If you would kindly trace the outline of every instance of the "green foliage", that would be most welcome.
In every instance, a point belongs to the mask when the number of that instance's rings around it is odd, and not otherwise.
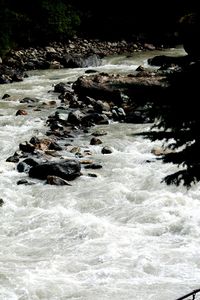
[[[45,40],[64,40],[74,35],[76,31],[75,30],[80,23],[79,17],[72,8],[71,6],[66,4],[62,1],[53,1],[45,0],[41,2],[40,15],[40,22],[35,25],[36,32]]]
[[[1,1],[0,4],[1,4],[0,17],[0,55],[3,56],[5,52],[9,50],[11,43],[11,29],[7,21],[8,20],[11,18],[10,10],[6,9],[4,1]]]
[[[176,23],[180,16],[186,13],[190,12],[189,6],[194,6],[194,0],[190,0],[189,5],[187,0],[170,0],[163,2],[159,0],[149,1],[134,1],[126,0],[122,2],[101,0],[99,3],[91,0],[10,0],[0,0],[0,47],[3,52],[14,45],[26,46],[43,44],[52,41],[64,41],[76,34],[86,37],[90,37],[106,39],[130,39],[134,41],[138,36],[154,42],[160,44],[162,39],[163,44],[168,43],[170,39],[173,40],[173,33],[176,29]]]
[[[29,0],[18,0],[20,1],[11,0],[5,1],[1,0],[0,3],[1,8],[0,13],[0,50],[2,54],[8,49],[14,45],[28,46],[29,45],[38,45],[50,42],[51,41],[63,41],[74,35],[80,23],[80,19],[78,14],[72,6],[63,0],[40,0],[42,1],[37,0],[33,1]]]

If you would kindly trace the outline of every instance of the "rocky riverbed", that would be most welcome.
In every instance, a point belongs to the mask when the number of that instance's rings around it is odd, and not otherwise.
[[[64,68],[87,67],[89,66],[94,67],[101,65],[101,58],[111,55],[128,54],[140,51],[151,51],[157,49],[154,45],[147,43],[124,41],[126,40],[112,42],[96,40],[87,40],[76,37],[72,40],[68,40],[66,44],[56,43],[52,43],[44,47],[32,47],[25,49],[23,48],[11,50],[3,59],[0,59],[0,84],[14,82],[23,80],[23,76],[27,76],[26,72],[27,70],[42,69],[57,69]]]
[[[138,124],[153,123],[155,116],[153,112],[153,108],[156,102],[163,101],[171,89],[171,83],[170,78],[175,74],[179,74],[185,66],[190,66],[190,62],[187,55],[182,57],[172,57],[163,55],[149,59],[149,64],[156,65],[160,64],[160,68],[154,69],[146,68],[139,66],[133,73],[125,75],[115,74],[109,74],[88,69],[86,73],[78,78],[75,82],[59,83],[54,86],[53,91],[58,95],[59,105],[55,102],[48,105],[55,105],[55,112],[49,116],[46,122],[48,129],[45,136],[40,139],[34,136],[29,141],[25,141],[19,144],[19,149],[14,152],[13,155],[7,158],[7,162],[17,163],[17,170],[28,174],[30,178],[35,178],[45,180],[48,184],[65,185],[70,185],[68,181],[73,180],[82,174],[81,170],[102,168],[101,165],[89,159],[90,153],[90,149],[83,149],[79,146],[74,146],[69,141],[81,133],[87,133],[90,128],[96,125],[106,125],[112,122],[134,123]],[[95,131],[91,137],[90,145],[98,145],[102,144],[101,137],[107,133]],[[35,106],[35,109],[43,110],[41,106],[37,108],[37,99],[33,97],[26,97],[20,100],[20,103],[30,106]],[[112,153],[112,149],[108,146],[102,146],[102,154],[108,154]],[[17,110],[16,116],[22,116],[27,114],[27,110]],[[18,184],[31,184],[31,180],[18,181]],[[63,150],[69,153],[69,157],[65,158],[60,154]],[[9,102],[10,95],[6,94],[2,97]],[[70,157],[71,153],[74,153],[74,159]],[[91,177],[96,175],[90,172]]]
[[[34,136],[30,140],[19,143],[19,149],[11,156],[6,161],[17,163],[17,171],[27,173],[29,177],[47,180],[49,184],[63,185],[81,175],[81,164],[79,160],[65,159],[61,162],[62,156],[58,152],[64,150],[74,152],[77,158],[84,158],[90,151],[83,151],[79,148],[73,148],[73,144],[67,143],[68,139],[88,130],[91,126],[107,124],[113,122],[137,123],[141,124],[153,122],[156,116],[154,109],[155,103],[165,100],[171,92],[171,85],[174,86],[173,78],[184,72],[187,68],[191,69],[197,62],[186,54],[178,57],[161,55],[149,58],[148,67],[140,66],[133,72],[129,74],[110,74],[95,70],[102,62],[102,57],[124,53],[128,57],[132,52],[156,50],[152,44],[135,44],[124,41],[112,43],[95,40],[90,41],[77,38],[65,45],[55,43],[43,48],[34,48],[13,50],[9,52],[0,65],[1,73],[0,77],[1,83],[11,83],[15,81],[22,81],[28,71],[36,69],[54,69],[87,68],[86,74],[81,76],[74,82],[61,82],[55,85],[53,91],[58,94],[60,105],[53,104],[56,108],[54,114],[49,116],[46,122],[49,129],[41,140]],[[38,99],[34,97],[24,97],[19,102],[29,106],[37,106]],[[101,144],[100,133],[96,133],[91,139],[90,144],[95,145]],[[87,164],[87,168],[95,169],[102,167],[87,159],[81,162]],[[102,147],[102,154],[112,153],[112,149],[108,147]],[[16,116],[26,115],[27,111],[23,109],[16,112]],[[10,95],[6,93],[2,98],[9,102]],[[52,156],[59,157],[59,160],[52,161]],[[20,183],[30,184],[26,180]]]

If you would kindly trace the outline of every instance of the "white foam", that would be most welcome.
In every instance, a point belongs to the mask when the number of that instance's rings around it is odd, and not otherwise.
[[[49,113],[48,108],[40,113],[33,112],[19,118],[14,115],[18,104],[2,102],[0,122],[0,149],[1,153],[0,166],[0,198],[4,199],[4,204],[0,209],[0,282],[0,298],[8,300],[64,300],[68,299],[101,300],[155,299],[164,300],[175,299],[199,286],[200,277],[199,248],[200,223],[199,210],[200,193],[198,184],[187,190],[182,187],[167,186],[161,182],[163,177],[177,169],[175,165],[155,161],[151,149],[155,146],[161,145],[132,135],[141,130],[148,129],[151,125],[115,124],[99,127],[107,131],[107,135],[101,137],[103,145],[90,146],[91,132],[82,136],[75,143],[91,150],[93,155],[87,157],[101,164],[104,168],[97,170],[84,170],[84,175],[72,182],[72,186],[59,187],[46,185],[37,180],[35,185],[29,186],[17,185],[16,182],[21,178],[27,178],[25,174],[16,172],[15,164],[6,162],[5,159],[16,151],[19,143],[29,139],[34,135],[42,136],[45,131],[45,120]],[[78,76],[83,70],[57,70],[36,72],[22,83],[4,86],[0,86],[0,92],[16,93],[39,97],[42,99],[57,98],[45,89],[60,81],[67,81]],[[122,57],[115,65],[113,60],[105,67],[127,71],[136,66],[141,57],[131,66],[123,62]],[[105,144],[111,147],[113,152],[107,156],[100,153]],[[86,173],[97,173],[97,178],[88,177]]]

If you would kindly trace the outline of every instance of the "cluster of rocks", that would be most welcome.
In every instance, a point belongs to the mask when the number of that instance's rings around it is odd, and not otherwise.
[[[19,149],[6,160],[17,164],[17,171],[26,173],[30,177],[45,180],[48,184],[63,185],[70,185],[69,181],[73,180],[84,173],[87,169],[99,169],[103,166],[90,159],[92,154],[90,146],[101,145],[101,154],[112,154],[112,148],[106,145],[104,146],[100,137],[107,133],[103,131],[97,131],[89,134],[89,128],[95,125],[101,125],[108,124],[112,121],[138,123],[153,122],[150,112],[152,107],[153,102],[160,101],[170,88],[169,74],[179,72],[183,66],[192,64],[188,56],[179,58],[160,56],[149,60],[150,64],[158,65],[162,66],[157,71],[143,68],[141,65],[134,73],[126,75],[100,73],[93,70],[92,74],[86,74],[78,78],[76,82],[72,83],[65,83],[61,82],[54,86],[54,92],[57,93],[60,100],[60,106],[57,107],[54,114],[49,116],[46,122],[48,129],[44,138],[40,139],[33,137],[29,140],[19,144]],[[74,146],[73,142],[76,137],[83,133],[89,136],[88,147]],[[35,98],[24,98],[21,103],[33,103]],[[24,180],[18,180],[18,184],[33,184],[25,178]],[[24,110],[19,110],[15,115],[20,116],[28,114]],[[98,174],[92,173],[87,173],[88,176],[94,177]],[[9,98],[7,94],[4,99]]]
[[[111,42],[96,40],[87,40],[79,38],[74,38],[73,40],[69,40],[66,44],[57,43],[53,43],[45,47],[26,48],[11,50],[4,58],[0,60],[0,84],[22,80],[24,76],[27,76],[26,71],[36,69],[52,69],[67,68],[86,67],[91,66],[95,67],[101,65],[101,58],[107,56],[117,54],[131,53],[136,51],[147,50],[154,50],[155,46],[151,44],[128,42],[124,40],[115,42]]]
[[[34,136],[29,141],[25,141],[19,144],[19,148],[11,157],[7,158],[8,162],[17,163],[17,171],[26,173],[30,177],[45,180],[48,184],[65,185],[70,185],[68,181],[75,179],[89,169],[99,169],[103,166],[90,159],[92,154],[91,146],[100,145],[102,155],[111,154],[113,150],[108,145],[104,145],[101,136],[108,134],[103,130],[97,130],[90,134],[88,129],[95,125],[105,125],[113,121],[123,122],[142,123],[151,121],[148,115],[148,106],[146,98],[146,108],[134,101],[130,96],[128,91],[139,90],[144,90],[140,99],[144,97],[145,85],[150,87],[149,80],[152,79],[152,85],[155,85],[156,79],[159,83],[160,78],[152,73],[149,74],[140,67],[134,76],[124,75],[111,75],[104,73],[87,74],[79,77],[77,81],[73,83],[65,83],[61,82],[54,86],[53,92],[57,93],[60,100],[60,105],[56,108],[55,113],[49,116],[46,122],[48,129],[45,137],[40,139]],[[83,133],[89,136],[88,147],[74,146],[73,141],[76,137]],[[30,98],[26,97],[20,101],[27,104],[37,103],[38,99]],[[15,116],[23,116],[27,114],[27,110],[18,110]],[[18,184],[32,184],[26,179],[19,180]],[[94,177],[98,175],[94,173],[87,173],[87,175]],[[146,88],[146,94],[149,98],[149,88]],[[5,95],[4,99],[9,99],[9,95]]]
[[[24,80],[22,79],[28,75],[23,71],[20,69],[11,67],[4,64],[0,63],[0,84],[10,83],[15,82],[19,82]]]
[[[97,177],[96,173],[87,173],[89,169],[101,169],[102,165],[94,162],[91,158],[92,153],[90,147],[96,145],[102,145],[101,150],[101,154],[112,154],[112,149],[108,146],[104,146],[100,137],[107,134],[104,130],[97,130],[90,134],[87,129],[96,124],[108,124],[112,116],[111,107],[107,104],[88,97],[82,97],[76,94],[70,84],[61,83],[54,86],[54,92],[58,93],[61,100],[61,105],[56,110],[54,114],[49,116],[46,122],[48,129],[45,137],[40,138],[33,136],[29,141],[25,141],[19,144],[19,148],[12,156],[7,158],[7,162],[15,163],[18,172],[28,174],[29,177],[44,180],[47,184],[62,185],[72,185],[68,182],[73,180],[84,173],[91,177]],[[89,139],[88,146],[82,147],[73,145],[73,140],[82,133],[88,134]],[[34,181],[29,181],[26,177],[18,181],[17,184],[34,184]],[[15,116],[22,116],[28,113],[26,110],[18,110]],[[34,99],[23,98],[23,103],[33,103]],[[5,99],[10,99],[8,94]]]

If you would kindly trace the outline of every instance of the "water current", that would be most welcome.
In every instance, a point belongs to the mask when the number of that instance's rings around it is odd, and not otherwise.
[[[0,99],[6,93],[11,95],[10,100],[0,100],[0,197],[4,202],[0,210],[0,300],[173,300],[200,287],[200,184],[195,184],[189,191],[182,187],[168,186],[160,182],[164,176],[176,170],[176,166],[156,161],[151,151],[153,147],[160,146],[161,142],[152,142],[139,136],[134,136],[134,133],[149,129],[152,124],[119,124],[115,122],[90,129],[89,133],[82,134],[75,140],[74,144],[91,150],[92,154],[89,158],[102,164],[103,168],[95,171],[98,177],[88,177],[85,173],[74,181],[71,186],[52,186],[40,181],[33,185],[16,185],[17,180],[28,177],[23,173],[18,173],[15,164],[6,161],[18,148],[19,142],[28,141],[33,136],[42,137],[47,130],[46,123],[47,117],[56,110],[48,104],[51,100],[60,101],[52,90],[56,83],[76,80],[87,69],[61,69],[57,70],[31,71],[24,82],[0,85]],[[155,55],[160,52],[141,52],[128,56],[117,56],[104,59],[101,67],[95,68],[102,71],[120,73],[131,73],[140,65],[147,66],[147,58]],[[97,128],[104,129],[108,134],[102,137],[103,145],[111,146],[113,153],[108,155],[101,155],[102,145],[96,146],[89,145],[91,134]],[[24,96],[37,97],[43,107],[40,111],[19,102]],[[183,55],[183,49],[168,49],[164,54]],[[28,110],[28,115],[20,116],[15,115],[19,108]]]

